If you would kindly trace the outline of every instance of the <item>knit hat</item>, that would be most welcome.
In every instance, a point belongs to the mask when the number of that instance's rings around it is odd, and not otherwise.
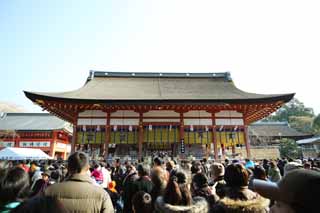
[[[216,163],[216,162],[212,164],[211,167],[211,172],[214,177],[224,176],[225,170],[224,166],[220,163]]]
[[[318,196],[320,189],[320,173],[315,171],[302,169],[290,171],[279,183],[273,183],[261,180],[254,179],[253,184],[255,192],[256,191],[263,196],[270,199],[278,201],[282,201],[287,204],[291,206],[295,209],[301,209],[305,212],[313,213],[319,212],[318,205],[319,200]]]
[[[111,192],[117,192],[115,188],[116,184],[116,182],[115,181],[111,181],[110,183],[109,181],[108,188]]]
[[[50,177],[51,175],[51,171],[50,170],[46,170],[42,172],[41,175],[44,176]]]
[[[299,163],[295,162],[291,162],[287,163],[284,167],[284,175],[288,174],[287,173],[296,169],[300,169],[303,168],[303,165]]]

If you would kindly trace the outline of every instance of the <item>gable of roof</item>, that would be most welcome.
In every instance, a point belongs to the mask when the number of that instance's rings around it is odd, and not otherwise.
[[[69,132],[72,132],[72,128],[70,124],[69,123],[58,118],[48,113],[7,113],[5,117],[4,115],[0,120],[0,130],[39,130],[37,131],[46,130],[58,130],[63,129]]]

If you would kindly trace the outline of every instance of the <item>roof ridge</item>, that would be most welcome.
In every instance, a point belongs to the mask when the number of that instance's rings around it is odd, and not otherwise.
[[[230,72],[203,72],[199,73],[193,72],[182,73],[172,72],[122,72],[106,71],[102,71],[90,70],[88,79],[90,80],[94,78],[95,77],[133,77],[131,78],[138,77],[153,78],[157,77],[158,78],[224,78],[226,82],[227,81],[232,81],[231,75]]]
[[[49,113],[38,113],[34,112],[30,113],[26,112],[23,112],[19,113],[6,113],[7,116],[23,116],[27,115],[29,116],[33,115],[44,116],[51,116],[55,117],[55,116]]]

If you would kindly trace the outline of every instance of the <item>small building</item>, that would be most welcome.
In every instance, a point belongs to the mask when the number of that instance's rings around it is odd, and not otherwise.
[[[289,122],[255,122],[250,125],[249,128],[250,143],[254,146],[273,145],[278,145],[281,139],[284,138],[292,139],[296,141],[299,140],[307,138],[313,137],[313,134],[300,132],[295,129],[290,127],[288,123]]]
[[[306,139],[300,140],[297,141],[297,143],[302,149],[302,153],[304,158],[319,158],[320,156],[320,137],[318,136],[319,137],[314,137]]]
[[[313,134],[304,133],[300,132],[293,128],[289,126],[288,122],[273,122],[259,121],[251,124],[248,128],[249,136],[251,147],[252,156],[253,156],[257,159],[271,158],[275,159],[280,157],[279,144],[282,138],[286,138],[295,140],[295,141],[307,138],[313,137]]]
[[[72,136],[72,127],[69,123],[58,118],[57,117],[47,113],[1,113],[0,120],[0,149],[7,147],[35,148],[40,149],[46,153],[50,156],[56,159],[61,158],[66,159],[68,153],[70,153],[71,147],[70,143]]]

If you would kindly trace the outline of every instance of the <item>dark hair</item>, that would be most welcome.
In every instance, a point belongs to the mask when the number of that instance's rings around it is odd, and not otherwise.
[[[76,152],[72,154],[71,154],[68,159],[68,171],[70,174],[79,173],[89,165],[89,160],[88,155],[83,152]]]
[[[62,213],[66,213],[67,211],[62,204],[58,199],[53,197],[39,196],[40,197],[35,197],[24,202],[18,206],[18,207],[11,211],[11,213],[29,213],[38,212],[55,213],[57,212]]]
[[[150,169],[148,165],[140,164],[139,164],[137,168],[138,174],[140,176],[146,176],[150,174]]]
[[[203,174],[202,173],[198,173],[194,175],[192,181],[195,185],[199,188],[207,187],[208,185],[208,181],[207,177]]]
[[[253,177],[256,179],[266,180],[266,173],[265,169],[261,166],[258,165],[254,167],[253,172]]]
[[[164,202],[173,205],[183,205],[188,206],[192,204],[192,198],[191,193],[188,187],[186,182],[186,178],[185,174],[181,172],[177,172],[175,176],[174,174],[170,179],[165,191],[164,198]]]
[[[197,174],[195,173],[201,172],[201,170],[202,166],[200,162],[194,162],[191,167],[191,173],[193,174]]]
[[[4,205],[4,204],[15,201],[24,199],[25,198],[29,195],[29,176],[22,168],[18,167],[13,167],[15,168],[10,169],[7,173],[3,179],[0,184],[0,204]]]
[[[135,193],[132,199],[132,208],[136,211],[134,212],[152,213],[153,210],[152,201],[151,195],[143,191],[137,191],[139,192]],[[138,210],[140,211],[137,211]]]
[[[157,158],[154,158],[153,163],[154,161],[154,164],[158,166],[162,165],[162,161],[159,157],[155,157]]]
[[[232,164],[228,166],[227,167],[225,173],[224,179],[225,179],[227,186],[232,187],[236,187],[247,186],[248,184],[249,177],[248,172],[242,164]]]

